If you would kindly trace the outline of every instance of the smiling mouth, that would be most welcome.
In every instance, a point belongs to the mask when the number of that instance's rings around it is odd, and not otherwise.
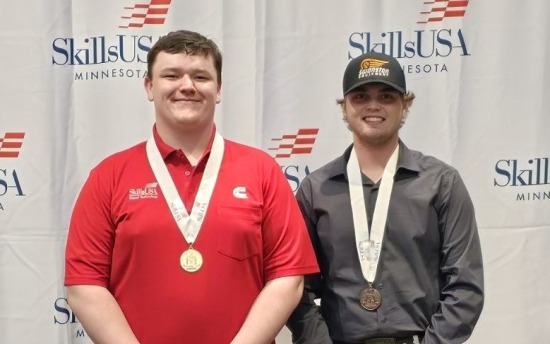
[[[385,119],[381,117],[374,117],[370,116],[368,117],[364,117],[363,120],[364,121],[368,123],[380,123],[384,121],[385,121]]]

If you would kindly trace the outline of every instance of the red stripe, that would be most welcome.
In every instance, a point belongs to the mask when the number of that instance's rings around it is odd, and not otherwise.
[[[165,18],[146,18],[144,22],[144,24],[164,24]]]
[[[151,5],[170,5],[171,1],[172,0],[152,0],[151,3]]]
[[[22,142],[7,142],[5,141],[1,143],[0,148],[0,149],[5,148],[11,148],[9,149],[17,148],[21,148],[22,144]]]
[[[146,14],[141,14],[137,13],[139,14],[132,14],[131,18],[146,18]]]
[[[458,0],[456,1],[450,1],[447,7],[464,7],[468,6],[469,1],[464,1]]]
[[[150,8],[147,12],[147,14],[167,14],[168,10],[168,8]]]
[[[132,28],[136,27],[134,28],[141,28],[143,25],[143,23],[130,23],[128,26],[128,28],[132,27]]]
[[[313,135],[318,133],[319,129],[317,128],[306,128],[302,129],[299,129],[298,134],[299,135]]]
[[[291,156],[290,154],[278,154],[274,157],[277,158],[287,158]]]
[[[298,136],[296,135],[292,135],[286,134],[288,135],[284,135],[283,134],[282,139],[294,139]]]
[[[433,12],[444,12],[446,11],[446,7],[436,7],[438,8],[434,8],[430,11]]]
[[[0,149],[0,158],[17,158],[19,156],[19,152],[2,152]]]
[[[7,139],[22,139],[25,137],[25,133],[23,132],[6,132],[4,138]]]
[[[315,140],[315,138],[298,138],[295,140],[295,144],[314,144]]]
[[[435,22],[442,21],[443,19],[443,17],[436,17],[432,18],[430,18],[429,17],[428,22]]]
[[[282,149],[292,149],[294,146],[294,144],[282,144],[277,148]]]
[[[311,147],[303,148],[299,147],[301,148],[293,148],[291,152],[291,154],[306,154],[311,153],[312,149]]]
[[[445,17],[463,17],[465,15],[465,11],[463,10],[461,11],[449,11],[445,12]]]
[[[147,8],[147,10],[150,6],[149,4],[137,4],[136,3],[135,8]]]

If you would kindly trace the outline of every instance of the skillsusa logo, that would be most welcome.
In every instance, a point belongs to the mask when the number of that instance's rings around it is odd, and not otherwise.
[[[158,198],[158,194],[157,189],[158,183],[156,182],[152,182],[147,184],[142,188],[133,188],[129,190],[129,200],[150,199],[156,199]]]
[[[122,18],[125,23],[118,28],[140,28],[146,25],[160,25],[164,24],[171,2],[171,0],[152,0],[148,3],[137,3],[132,6],[124,7],[124,14]]]
[[[126,0],[127,5],[121,8],[122,12],[116,23],[91,22],[89,31],[94,34],[83,34],[77,37],[63,36],[54,38],[51,45],[52,52],[51,63],[56,68],[69,67],[74,75],[74,81],[88,81],[95,82],[102,80],[136,78],[145,78],[147,74],[147,54],[153,45],[161,36],[154,36],[145,31],[149,28],[162,26],[166,22],[171,4],[171,0],[152,0],[142,3]],[[118,27],[121,33],[109,34],[98,34],[95,32],[109,32]],[[99,27],[94,29],[94,25]]]
[[[455,20],[465,16],[469,1],[449,0],[442,0],[422,1],[418,1],[419,8],[415,15],[415,24],[408,24],[404,27],[413,27],[412,29],[402,30],[398,28],[386,31],[365,31],[360,29],[350,34],[348,40],[349,49],[347,55],[348,60],[352,59],[365,53],[372,51],[387,54],[399,59],[405,73],[413,74],[448,73],[452,65],[448,65],[448,58],[455,56],[466,57],[471,56],[468,46],[465,32],[461,20]],[[420,18],[416,17],[420,12]],[[407,19],[403,18],[405,24]],[[384,6],[392,6],[388,4]]]
[[[302,154],[308,154],[312,151],[319,129],[303,128],[305,129],[299,129],[296,134],[287,134],[283,135],[279,138],[273,138],[271,141],[279,142],[278,146],[273,148],[268,148],[269,151],[275,151],[274,158],[288,158],[293,155]]]
[[[0,140],[0,158],[17,158],[21,149],[25,135],[25,132],[6,132],[4,136]]]
[[[436,0],[434,1],[428,1],[423,3],[428,7],[426,9],[420,12],[421,20],[416,23],[420,24],[426,24],[430,22],[440,22],[448,18],[455,18],[464,17],[469,1],[467,0]]]
[[[6,209],[3,202],[4,197],[8,197],[13,196],[18,197],[22,197],[26,196],[24,192],[17,168],[12,166],[14,161],[15,163],[20,154],[25,136],[25,132],[6,132],[0,139],[0,211],[4,211]]]
[[[311,153],[314,147],[319,130],[318,128],[301,128],[295,133],[289,134],[285,134],[280,137],[272,138],[271,141],[277,143],[276,147],[267,148],[272,152],[274,158],[280,161],[285,159],[285,163],[280,164],[281,169],[290,185],[293,192],[296,192],[303,178],[311,172],[307,164],[302,163],[297,163],[290,158],[300,156],[302,157]]]
[[[526,159],[504,159],[498,160],[495,164],[495,176],[493,182],[493,186],[503,189],[513,190],[515,195],[515,201],[535,201],[550,200],[550,158],[546,157],[537,157]]]

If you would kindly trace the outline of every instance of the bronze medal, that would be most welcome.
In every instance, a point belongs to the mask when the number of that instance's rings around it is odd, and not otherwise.
[[[188,272],[193,273],[199,270],[203,263],[203,259],[201,254],[196,249],[190,248],[183,252],[180,258],[180,264],[183,269]]]
[[[382,300],[381,293],[373,287],[369,285],[369,287],[368,287],[361,292],[360,296],[360,300],[361,306],[367,310],[372,311],[373,311],[380,307]]]

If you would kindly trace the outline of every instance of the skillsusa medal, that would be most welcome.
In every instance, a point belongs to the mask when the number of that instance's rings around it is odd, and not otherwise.
[[[389,204],[394,181],[394,177],[397,167],[398,150],[399,145],[396,146],[384,169],[374,210],[373,215],[371,228],[369,230],[368,218],[365,203],[361,170],[355,148],[352,149],[347,165],[347,170],[351,207],[353,217],[354,231],[358,256],[363,276],[368,283],[368,287],[363,290],[359,296],[359,302],[363,308],[369,311],[374,311],[378,309],[382,302],[382,297],[379,291],[372,286],[375,278],[382,248]]]
[[[368,287],[363,290],[360,294],[360,303],[363,308],[370,311],[373,311],[380,307],[382,300],[381,294],[373,287],[369,285]]]
[[[149,163],[165,198],[171,213],[189,248],[183,252],[179,258],[180,264],[184,271],[191,273],[199,271],[203,264],[203,257],[193,246],[201,229],[216,182],[220,169],[224,152],[224,142],[222,137],[216,131],[210,153],[197,193],[190,215],[188,212],[171,177],[163,159],[152,137],[147,141],[146,150]]]
[[[192,273],[198,271],[202,267],[203,261],[202,255],[196,249],[190,248],[184,251],[180,257],[180,264],[183,269],[188,272]]]

